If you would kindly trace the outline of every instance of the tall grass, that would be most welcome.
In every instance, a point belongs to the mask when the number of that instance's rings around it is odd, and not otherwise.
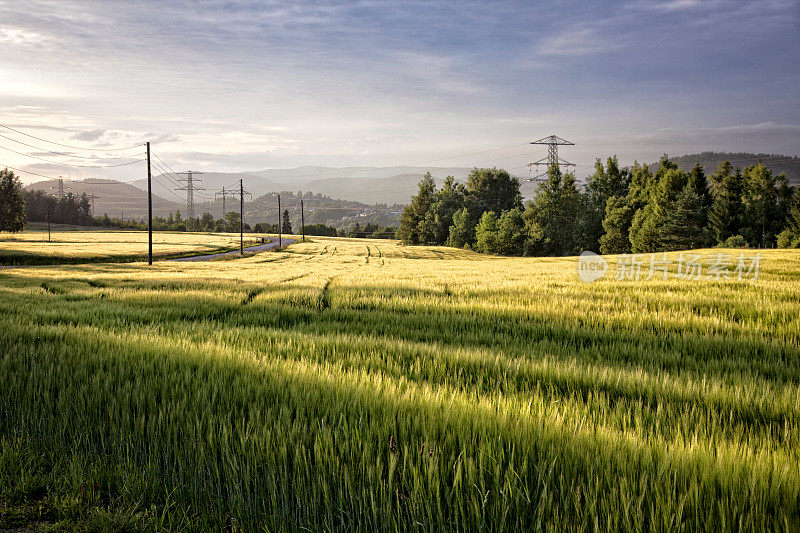
[[[574,259],[505,259],[442,248],[409,248],[382,241],[326,239],[236,261],[209,264],[97,265],[34,268],[0,273],[0,482],[0,499],[19,509],[26,502],[49,501],[49,520],[109,520],[144,529],[337,530],[797,530],[800,522],[800,252],[765,252],[759,281],[603,281],[586,285],[577,280]]]

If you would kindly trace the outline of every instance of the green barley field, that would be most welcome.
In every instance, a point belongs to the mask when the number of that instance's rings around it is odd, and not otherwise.
[[[100,263],[0,270],[0,527],[36,530],[307,531],[797,531],[800,527],[800,251],[762,250],[758,279],[661,279],[579,281],[576,258],[497,258],[449,248],[405,247],[391,241],[318,239],[241,259],[200,263]]]

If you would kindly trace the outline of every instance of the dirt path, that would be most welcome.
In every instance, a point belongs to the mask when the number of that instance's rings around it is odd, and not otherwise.
[[[239,250],[233,250],[233,251],[212,254],[166,259],[170,261],[195,262],[198,261],[208,261],[227,256],[239,255]],[[254,246],[245,247],[243,251],[254,253],[269,250],[278,247],[278,239],[275,238],[266,243]],[[297,240],[283,238],[281,244],[286,245],[293,244]]]

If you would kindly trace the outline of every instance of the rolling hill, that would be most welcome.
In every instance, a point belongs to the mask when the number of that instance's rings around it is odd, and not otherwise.
[[[146,191],[127,183],[114,180],[89,178],[81,181],[64,181],[65,193],[71,193],[78,196],[84,193],[95,196],[93,204],[93,212],[95,216],[109,215],[109,217],[141,220],[147,217],[147,200]],[[176,197],[176,201],[166,200],[154,190],[153,199],[153,215],[161,216],[184,208],[184,204]],[[41,190],[51,194],[55,192],[57,185],[55,179],[31,184],[26,187],[27,190]]]

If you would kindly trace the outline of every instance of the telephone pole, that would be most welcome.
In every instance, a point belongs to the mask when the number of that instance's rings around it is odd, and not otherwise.
[[[149,140],[146,144],[147,160],[147,169],[148,191],[148,264],[152,266],[152,184],[150,146]]]
[[[538,173],[539,166],[543,165],[547,165],[547,172],[554,168],[567,167],[575,168],[575,164],[569,162],[559,157],[558,152],[558,146],[572,146],[574,143],[554,135],[551,135],[538,140],[530,142],[530,144],[544,145],[548,146],[548,156],[539,160],[528,164],[529,169],[535,165]],[[540,181],[547,173],[544,173],[523,181]]]
[[[243,255],[243,207],[244,199],[243,180],[240,178],[240,255],[244,256]]]
[[[194,209],[194,192],[197,191],[206,190],[200,185],[201,181],[194,178],[193,175],[203,174],[202,172],[194,171],[188,170],[190,171],[179,172],[176,174],[186,174],[187,178],[178,178],[180,182],[185,182],[186,186],[175,189],[181,191],[186,191],[187,195],[187,231],[189,230],[193,220],[195,218]]]
[[[305,236],[304,215],[304,204],[302,198],[300,202],[301,212],[301,225],[302,239],[304,243],[305,241]]]
[[[51,237],[50,216],[50,208],[48,205],[46,213],[47,228],[48,234],[48,243],[51,242]]]
[[[282,245],[282,223],[281,202],[280,195],[279,193],[277,197],[278,201],[278,223],[279,243],[279,247],[283,246]]]

